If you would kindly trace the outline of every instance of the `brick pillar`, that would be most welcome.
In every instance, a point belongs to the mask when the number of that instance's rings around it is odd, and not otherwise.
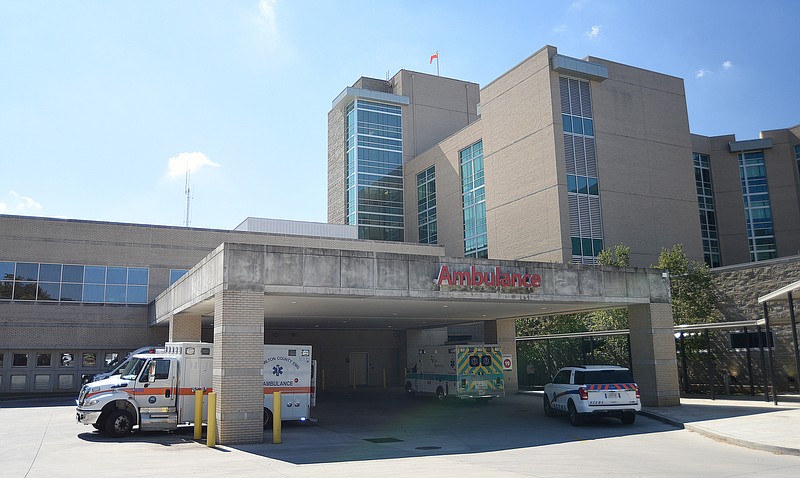
[[[633,373],[640,388],[642,405],[655,407],[680,405],[680,397],[671,304],[657,303],[628,306],[632,365]]]
[[[224,444],[263,443],[263,382],[262,373],[264,353],[264,292],[224,290],[216,294],[214,325],[213,387],[217,394],[218,442]]]
[[[201,316],[197,315],[180,314],[172,316],[169,327],[169,342],[197,342],[201,341]]]

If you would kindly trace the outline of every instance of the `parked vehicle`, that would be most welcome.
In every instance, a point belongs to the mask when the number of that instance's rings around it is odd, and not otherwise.
[[[89,379],[88,378],[82,383],[96,382],[105,379],[114,375],[118,375],[122,369],[124,369],[128,364],[132,356],[147,353],[154,353],[158,351],[164,352],[164,347],[159,348],[155,346],[145,346],[137,349],[129,353],[126,357],[126,359],[114,366],[109,370],[96,374]]]
[[[585,365],[583,366],[571,366],[560,369],[551,382],[544,385],[543,409],[546,416],[554,416],[559,413],[567,413],[572,425],[582,425],[585,417],[602,415],[616,417],[626,424],[633,424],[637,413],[641,408],[639,387],[635,382],[629,369],[614,365]]]
[[[198,342],[166,343],[163,352],[147,353],[134,355],[120,374],[82,386],[77,401],[77,421],[117,437],[129,434],[135,425],[141,430],[175,430],[179,425],[193,423],[195,412],[195,389],[203,389],[205,394],[213,390],[213,344]],[[311,346],[264,345],[264,428],[271,424],[273,413],[273,392],[282,390],[282,420],[307,420],[310,415],[310,408],[315,405],[315,364],[311,357]],[[204,401],[202,415],[204,422],[207,418],[207,402]]]
[[[505,393],[501,350],[498,345],[475,344],[471,345],[454,345],[430,346],[415,350],[409,350],[407,355],[410,365],[406,370],[405,390],[410,397],[418,393],[435,395],[440,400],[450,396],[465,399],[487,399],[503,397]]]

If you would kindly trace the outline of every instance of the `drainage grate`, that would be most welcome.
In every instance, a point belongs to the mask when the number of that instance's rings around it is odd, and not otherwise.
[[[414,449],[421,450],[437,450],[443,448],[439,446],[419,446],[421,447],[417,447]]]
[[[373,443],[389,443],[400,442],[404,441],[399,439],[388,437],[380,437],[382,438],[377,438],[363,439],[366,441]]]

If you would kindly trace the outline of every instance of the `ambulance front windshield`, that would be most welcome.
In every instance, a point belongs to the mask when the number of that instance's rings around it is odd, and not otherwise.
[[[130,361],[125,368],[120,371],[121,375],[121,378],[126,379],[132,380],[136,378],[139,374],[141,370],[145,363],[149,359],[143,358],[137,358],[133,357]]]

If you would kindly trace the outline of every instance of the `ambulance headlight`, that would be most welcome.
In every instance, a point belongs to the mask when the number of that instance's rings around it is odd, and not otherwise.
[[[90,406],[88,407],[95,405],[99,402],[99,401],[100,400],[95,398],[88,401],[85,405],[86,406]]]

